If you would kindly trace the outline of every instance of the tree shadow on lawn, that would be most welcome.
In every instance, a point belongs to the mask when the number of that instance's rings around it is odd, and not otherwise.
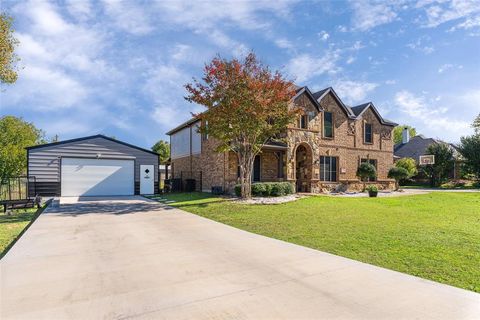
[[[35,214],[35,212],[22,212],[20,213],[15,213],[11,215],[1,214],[0,215],[0,224],[4,224],[17,223],[30,221]]]

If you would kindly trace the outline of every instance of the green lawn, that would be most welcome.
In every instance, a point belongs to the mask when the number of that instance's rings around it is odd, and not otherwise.
[[[0,259],[6,254],[7,250],[12,242],[19,236],[24,229],[36,215],[37,209],[35,208],[28,209],[21,209],[15,210],[10,216],[0,212]]]
[[[423,195],[382,198],[345,198],[322,196],[315,196],[288,203],[276,205],[245,205],[235,204],[221,198],[199,193],[183,194],[169,194],[166,198],[177,201],[170,205],[241,229],[347,257],[361,261],[474,291],[480,292],[480,193],[443,193],[437,192]]]

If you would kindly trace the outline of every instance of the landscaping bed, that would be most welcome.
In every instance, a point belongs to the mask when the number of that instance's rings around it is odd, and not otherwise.
[[[480,211],[480,196],[475,193],[450,193],[436,192],[427,194],[397,197],[367,198],[320,196],[308,197],[292,202],[270,206],[238,203],[204,193],[168,194],[162,197],[172,206],[245,230],[354,259],[387,268],[474,291],[480,292]]]

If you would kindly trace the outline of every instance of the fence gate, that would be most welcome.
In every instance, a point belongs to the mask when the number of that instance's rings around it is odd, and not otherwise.
[[[0,186],[0,201],[4,201],[21,200],[32,198],[36,195],[36,182],[35,177],[19,176],[7,178],[1,181]]]

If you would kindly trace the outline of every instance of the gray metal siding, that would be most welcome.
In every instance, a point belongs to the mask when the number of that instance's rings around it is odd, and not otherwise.
[[[97,154],[101,154],[100,158],[121,159],[131,159],[135,160],[135,166],[134,181],[140,181],[139,171],[142,164],[150,164],[154,165],[155,171],[154,177],[156,183],[158,180],[158,156],[112,141],[101,138],[94,138],[90,139],[57,145],[41,147],[29,150],[28,168],[29,176],[35,176],[37,182],[60,182],[60,162],[62,157],[87,158],[96,158]]]

